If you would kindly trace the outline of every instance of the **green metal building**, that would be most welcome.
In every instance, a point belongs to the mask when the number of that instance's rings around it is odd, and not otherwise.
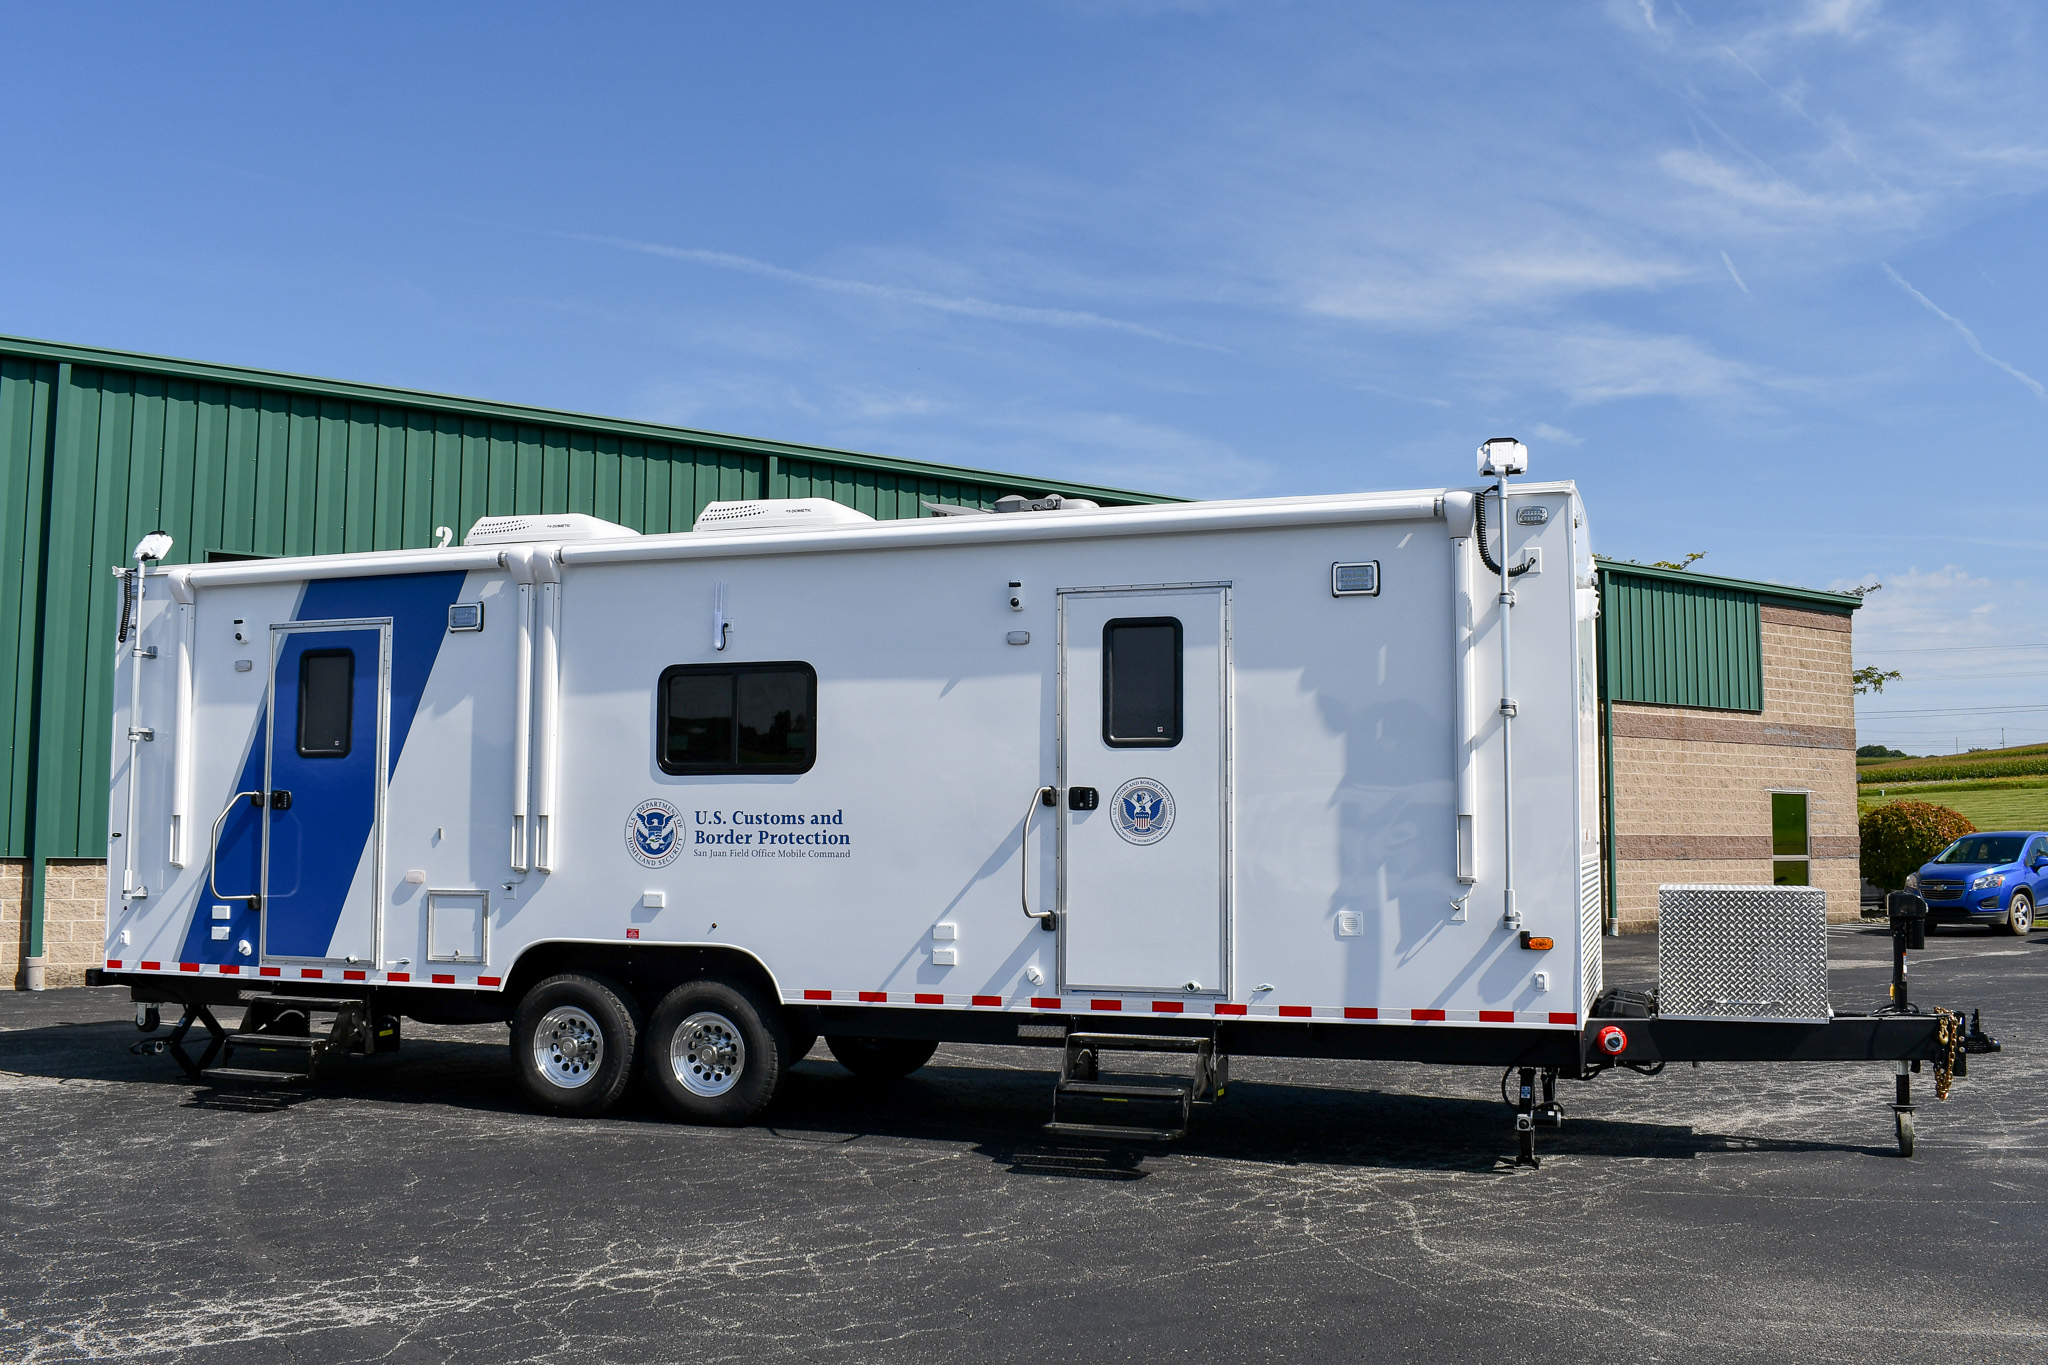
[[[1602,597],[1598,625],[1603,893],[1609,926],[1623,931],[1655,927],[1658,885],[1668,883],[1797,884],[1824,888],[1831,919],[1850,920],[1859,914],[1859,844],[1856,815],[1852,624],[1860,596],[1602,559],[1596,561]]]
[[[924,516],[924,501],[986,506],[1005,492],[1060,493],[1117,505],[1165,500],[1137,492],[266,371],[0,337],[0,674],[8,683],[0,717],[0,858],[23,860],[20,957],[43,958],[45,861],[105,857],[115,597],[112,573],[142,534],[161,528],[176,539],[169,562],[428,547],[440,525],[462,534],[479,516],[577,511],[654,533],[686,530],[711,500],[827,496],[880,519]]]

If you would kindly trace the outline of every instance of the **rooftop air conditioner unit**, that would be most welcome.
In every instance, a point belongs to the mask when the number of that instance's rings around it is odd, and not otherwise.
[[[707,505],[697,518],[693,528],[696,533],[771,530],[811,530],[843,526],[873,524],[875,518],[827,498],[804,498],[714,502]]]
[[[595,540],[637,536],[641,533],[628,527],[582,513],[562,513],[482,518],[472,525],[463,542],[466,546],[493,544]]]

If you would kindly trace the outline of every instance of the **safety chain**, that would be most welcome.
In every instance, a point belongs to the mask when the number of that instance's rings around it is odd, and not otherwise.
[[[1935,1011],[1937,1018],[1936,1040],[1941,1049],[1936,1061],[1936,1098],[1944,1101],[1948,1098],[1955,1058],[1962,1045],[1962,1028],[1960,1014],[1938,1006]]]

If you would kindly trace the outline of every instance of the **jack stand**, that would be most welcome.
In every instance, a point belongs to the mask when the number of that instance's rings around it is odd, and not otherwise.
[[[1555,1069],[1545,1069],[1542,1074],[1543,1102],[1535,1107],[1532,1113],[1533,1122],[1536,1127],[1562,1128],[1565,1113],[1555,1097],[1558,1074]]]
[[[226,1042],[227,1035],[205,1004],[187,1004],[178,1023],[164,1041],[165,1046],[186,1076],[194,1080],[201,1079],[201,1073],[211,1066]],[[193,1061],[183,1048],[183,1040],[195,1021],[203,1024],[210,1037],[199,1061]]]
[[[1899,1155],[1909,1158],[1914,1154],[1915,1141],[1911,1079],[1911,1067],[1906,1061],[1896,1063],[1894,1112]]]
[[[1519,1069],[1518,1104],[1515,1125],[1518,1141],[1518,1153],[1514,1164],[1518,1167],[1525,1166],[1532,1168],[1540,1167],[1540,1160],[1535,1151],[1535,1093],[1537,1069],[1525,1066]]]

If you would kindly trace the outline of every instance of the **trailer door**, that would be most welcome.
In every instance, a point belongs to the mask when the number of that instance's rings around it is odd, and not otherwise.
[[[266,763],[262,927],[264,960],[374,965],[378,951],[377,889],[381,884],[390,625],[388,621],[291,623],[274,626]]]
[[[1064,590],[1060,595],[1061,975],[1064,988],[1212,994],[1227,991],[1229,899],[1228,589],[1220,584],[1196,587]]]

